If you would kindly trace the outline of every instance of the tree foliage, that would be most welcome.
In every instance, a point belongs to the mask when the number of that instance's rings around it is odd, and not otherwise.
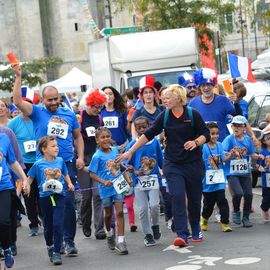
[[[61,63],[63,63],[61,59],[57,57],[49,57],[47,58],[42,58],[34,60],[31,62],[22,63],[22,68],[23,72],[22,77],[22,84],[28,85],[29,87],[33,87],[39,84],[41,84],[45,82],[44,78],[47,71]],[[0,71],[0,89],[6,91],[10,91],[11,93],[14,84],[15,76],[11,68],[8,69]],[[4,65],[8,65],[10,63],[4,62],[0,62],[0,64]]]
[[[128,1],[122,0],[113,0],[114,5],[117,7],[116,11],[127,9],[135,11],[137,17],[143,17],[143,23],[142,19],[138,20],[138,24],[142,23],[147,26],[152,30],[156,30],[187,27],[194,26],[198,29],[198,33],[201,38],[206,33],[210,39],[213,39],[213,33],[209,29],[210,24],[217,24],[222,29],[226,29],[227,25],[225,19],[226,15],[232,13],[234,9],[234,0],[225,1],[217,0],[189,0],[191,1],[183,0],[138,0],[140,1],[132,0]]]

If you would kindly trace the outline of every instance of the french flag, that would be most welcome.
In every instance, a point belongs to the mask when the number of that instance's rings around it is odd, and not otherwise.
[[[253,75],[252,73],[251,66],[251,60],[245,57],[238,56],[234,54],[228,53],[228,60],[229,68],[231,73],[231,77],[234,78],[240,77],[247,80],[251,82],[256,82],[256,80]]]
[[[26,86],[22,86],[21,88],[22,98],[26,98],[32,101],[34,100],[34,91]]]

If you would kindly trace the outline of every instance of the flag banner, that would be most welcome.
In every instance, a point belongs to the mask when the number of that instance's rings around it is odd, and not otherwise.
[[[236,78],[240,77],[247,80],[251,82],[256,82],[256,80],[252,73],[251,66],[251,60],[246,57],[244,57],[238,56],[234,54],[228,53],[228,62],[231,75],[232,78]]]

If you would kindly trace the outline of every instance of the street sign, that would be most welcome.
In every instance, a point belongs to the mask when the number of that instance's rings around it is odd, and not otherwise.
[[[143,27],[141,26],[127,26],[129,27],[124,27],[108,28],[103,28],[100,33],[104,36],[109,35],[116,35],[128,33],[132,33],[139,32],[143,31]]]

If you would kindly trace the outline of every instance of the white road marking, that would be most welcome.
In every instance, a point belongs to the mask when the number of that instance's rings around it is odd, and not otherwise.
[[[262,260],[260,259],[262,258],[252,257],[241,257],[243,258],[238,258],[227,260],[223,263],[230,265],[242,265],[256,263]]]
[[[191,249],[190,251],[189,248],[193,248],[195,246],[190,246],[186,248],[184,246],[183,248],[177,247],[173,245],[171,245],[169,246],[162,251],[166,251],[173,250],[175,251],[182,254],[191,253],[192,253]]]
[[[175,266],[168,268],[164,269],[166,270],[198,270],[202,268],[202,266],[196,265],[177,265],[179,266]]]

